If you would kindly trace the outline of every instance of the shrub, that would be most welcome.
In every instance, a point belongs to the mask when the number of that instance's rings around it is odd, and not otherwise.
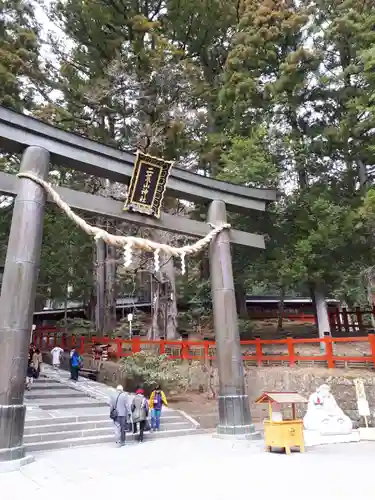
[[[181,361],[177,360],[170,360],[167,355],[156,355],[151,352],[142,351],[131,356],[123,358],[120,363],[120,370],[124,379],[124,384],[128,391],[133,391],[138,387],[143,387],[146,393],[150,393],[156,385],[160,385],[163,390],[168,391],[172,389],[186,389],[188,382],[186,378],[182,374],[180,370]]]

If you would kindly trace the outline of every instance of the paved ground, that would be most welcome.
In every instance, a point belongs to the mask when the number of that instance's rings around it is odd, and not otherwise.
[[[209,434],[128,445],[120,449],[111,444],[50,452],[38,455],[36,462],[26,466],[20,471],[0,474],[0,486],[1,498],[16,500],[28,498],[63,500],[67,498],[97,500],[111,497],[118,498],[148,498],[168,500],[189,500],[193,498],[211,500],[263,498],[291,499],[295,498],[312,499],[368,500],[374,498],[375,486],[372,480],[375,449],[375,443],[368,442],[310,448],[306,454],[295,453],[291,456],[264,453],[262,444],[233,443],[212,438]]]

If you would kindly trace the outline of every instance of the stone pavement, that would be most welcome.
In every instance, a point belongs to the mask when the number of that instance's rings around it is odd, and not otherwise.
[[[36,456],[36,462],[26,466],[19,471],[0,474],[0,493],[4,500],[18,500],[28,498],[63,500],[67,498],[97,500],[111,497],[120,498],[148,498],[168,500],[189,500],[193,498],[209,500],[264,498],[322,500],[328,499],[353,500],[357,498],[364,500],[374,499],[375,487],[372,480],[375,446],[375,442],[366,442],[310,448],[305,454],[294,453],[290,456],[265,453],[261,442],[246,443],[225,441],[214,439],[209,435],[194,435],[172,439],[132,444],[119,449],[112,444],[42,453]]]

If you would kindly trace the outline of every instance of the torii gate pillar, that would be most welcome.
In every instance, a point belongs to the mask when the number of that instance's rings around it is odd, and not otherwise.
[[[14,462],[14,468],[21,464],[24,457],[23,437],[26,408],[24,404],[24,394],[29,342],[32,328],[35,297],[41,249],[46,195],[43,187],[28,179],[20,179],[19,190],[14,204],[12,222],[8,244],[0,298],[0,470],[2,462]],[[31,171],[43,179],[47,180],[50,156],[48,151],[40,147],[31,146],[24,151],[19,172]]]
[[[229,234],[228,230],[222,230],[210,244],[210,269],[213,309],[214,325],[216,340],[216,355],[219,377],[219,424],[217,428],[217,435],[221,437],[228,436],[251,439],[259,437],[259,433],[256,433],[251,418],[248,396],[245,389],[243,364],[240,346],[240,342],[232,266]],[[208,213],[208,222],[217,225],[227,222],[226,206],[223,201],[215,200],[210,205]]]

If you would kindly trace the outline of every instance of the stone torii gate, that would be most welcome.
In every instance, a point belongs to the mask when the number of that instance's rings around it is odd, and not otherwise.
[[[45,203],[49,201],[44,188],[29,178],[0,173],[0,193],[16,196],[4,270],[0,303],[0,461],[19,461],[24,457],[23,434],[26,409],[24,403],[24,384],[40,257]],[[220,390],[218,435],[250,438],[255,435],[250,413],[248,397],[245,390],[243,367],[240,346],[230,247],[230,243],[263,249],[265,244],[263,236],[230,229],[223,229],[210,244],[210,268]],[[123,152],[54,127],[37,120],[0,107],[0,148],[9,152],[22,153],[20,173],[31,173],[47,181],[50,162],[114,181],[126,184],[131,176],[135,158],[133,154]],[[174,167],[168,181],[166,195],[190,201],[209,204],[207,221],[217,227],[227,221],[227,207],[237,212],[246,213],[252,210],[264,211],[267,203],[276,199],[276,191],[248,188],[211,179]],[[121,202],[65,188],[56,188],[57,192],[71,208],[164,230],[197,237],[205,236],[209,230],[206,223],[164,213],[158,218],[123,211]]]

